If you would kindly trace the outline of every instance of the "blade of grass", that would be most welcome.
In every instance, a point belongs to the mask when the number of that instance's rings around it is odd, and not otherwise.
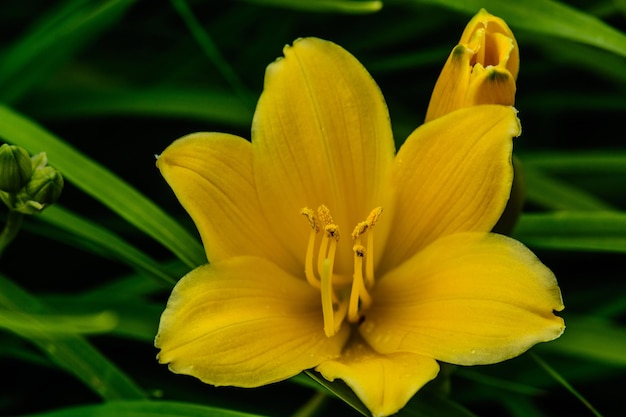
[[[223,417],[262,417],[259,415],[239,412],[221,408],[194,404],[184,402],[166,401],[112,401],[104,404],[81,406],[34,414],[21,417],[101,417],[105,416],[128,417],[196,417],[200,416]]]
[[[90,334],[111,332],[118,324],[118,319],[116,315],[109,311],[102,311],[98,313],[90,314],[64,315],[56,314],[42,314],[38,315],[21,313],[13,311],[0,311],[0,328],[3,328],[26,337],[36,337],[43,329],[51,335],[57,335],[62,336],[70,334]]]
[[[185,0],[170,0],[173,7],[179,15],[198,44],[204,53],[218,70],[224,79],[228,82],[243,104],[252,111],[254,108],[255,98],[239,78],[235,72],[224,58],[211,38],[198,21],[194,15],[191,9]]]
[[[70,0],[42,15],[40,20],[5,52],[0,55],[0,60],[3,64],[0,68],[0,101],[13,102],[22,96],[39,83],[53,75],[55,70],[68,60],[100,33],[114,24],[123,16],[125,11],[133,4],[135,0],[111,0],[104,2],[91,2],[83,0]]]
[[[626,328],[606,319],[589,316],[587,317],[567,317],[567,330],[560,338],[547,344],[543,344],[538,347],[542,351],[575,357],[586,360],[590,360],[604,363],[615,367],[626,368]]]
[[[243,128],[249,128],[252,118],[252,111],[243,105],[233,94],[214,90],[194,90],[179,88],[158,88],[144,90],[108,90],[83,89],[79,91],[70,91],[66,89],[50,90],[38,94],[27,102],[31,114],[38,118],[66,118],[120,116],[128,117],[139,116],[193,120],[222,123]]]
[[[115,298],[91,297],[59,295],[42,297],[42,300],[58,314],[72,317],[93,316],[104,312],[114,316],[116,322],[114,328],[110,329],[108,335],[127,338],[143,342],[148,344],[152,344],[157,333],[159,320],[165,306],[161,304],[151,303],[142,298],[136,297],[132,298],[128,297],[121,300]]]
[[[318,374],[312,371],[305,371],[304,373],[311,379],[336,397],[343,401],[355,410],[364,416],[369,417],[370,415],[369,411],[352,391],[350,388],[340,381],[330,382],[325,379]]]
[[[107,255],[128,265],[133,268],[170,286],[175,283],[178,277],[169,276],[159,264],[143,252],[128,243],[117,235],[95,223],[76,214],[58,205],[54,205],[45,210],[39,217],[40,220],[72,234],[76,237],[81,245],[92,244],[98,249],[94,251],[100,255]]]
[[[249,3],[272,7],[281,7],[290,9],[314,12],[318,12],[353,13],[357,14],[378,12],[383,7],[383,2],[379,0],[365,0],[361,1],[339,0],[311,0],[307,1],[295,0],[242,0]]]
[[[566,173],[575,173],[579,174],[586,173],[604,173],[615,174],[619,173],[626,174],[626,152],[615,150],[610,152],[604,151],[595,151],[582,153],[548,152],[527,153],[519,156],[524,161],[524,165],[535,166],[549,172]]]
[[[29,331],[20,335],[37,346],[57,365],[80,380],[88,387],[105,400],[128,399],[145,399],[145,393],[126,375],[115,365],[98,352],[93,346],[82,337],[75,335],[63,335],[62,337],[47,330],[44,324],[31,314],[50,314],[48,308],[36,298],[32,296],[5,277],[0,274],[0,307],[9,312],[20,314],[30,327]]]
[[[590,403],[587,399],[583,396],[572,386],[568,382],[565,378],[564,378],[553,368],[537,355],[533,353],[530,353],[531,357],[552,377],[558,382],[581,402],[585,407],[589,409],[594,416],[599,417],[603,417]]]
[[[22,146],[33,154],[42,151],[46,152],[51,165],[60,170],[66,179],[108,207],[137,228],[150,236],[170,250],[191,268],[206,262],[203,248],[195,238],[162,210],[138,191],[111,172],[28,119],[5,106],[0,105],[0,137],[8,142]]]
[[[523,175],[526,186],[526,197],[530,201],[552,210],[567,210],[576,211],[599,210],[610,210],[614,208],[611,205],[592,195],[578,188],[545,174],[538,169],[532,166],[523,165]]]
[[[490,0],[468,0],[464,1],[452,0],[400,0],[401,3],[433,4],[460,11],[473,15],[481,8],[485,8],[491,13],[502,18],[515,29],[519,28],[545,35],[558,37],[590,45],[607,50],[622,56],[626,56],[626,35],[595,17],[585,13],[565,4],[550,0],[522,0],[512,1]]]
[[[513,237],[531,246],[539,248],[562,250],[601,251],[621,253],[626,253],[626,213],[615,211],[571,212],[540,213],[527,213],[522,215],[513,233]]]

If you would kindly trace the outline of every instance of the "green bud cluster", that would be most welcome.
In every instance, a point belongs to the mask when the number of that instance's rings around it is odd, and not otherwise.
[[[40,212],[48,206],[56,202],[60,195],[64,184],[63,178],[59,171],[47,164],[47,156],[43,152],[31,157],[26,150],[16,145],[3,144],[0,148],[0,198],[7,206],[11,210],[26,214],[34,214]]]

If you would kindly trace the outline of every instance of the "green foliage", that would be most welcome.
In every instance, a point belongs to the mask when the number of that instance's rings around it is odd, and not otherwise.
[[[179,136],[199,130],[232,132],[248,137],[256,99],[261,92],[264,68],[280,54],[282,46],[303,35],[330,39],[354,53],[369,69],[386,96],[398,145],[422,120],[437,75],[470,16],[482,8],[507,20],[517,37],[522,58],[516,105],[525,132],[515,144],[526,186],[526,206],[512,235],[532,248],[556,274],[564,294],[567,330],[559,340],[533,348],[534,353],[491,367],[450,368],[418,394],[398,416],[551,416],[626,413],[621,397],[609,394],[626,376],[626,263],[626,144],[621,133],[626,100],[626,9],[624,1],[480,0],[271,0],[138,2],[130,0],[72,0],[20,2],[8,0],[0,18],[0,141],[25,147],[31,154],[46,152],[49,164],[61,172],[66,183],[58,204],[23,220],[22,230],[0,258],[0,363],[3,367],[0,415],[43,417],[114,416],[348,416],[367,415],[367,410],[342,382],[328,383],[312,371],[259,390],[218,389],[172,373],[156,362],[153,341],[169,292],[178,278],[207,259],[193,226],[154,166],[154,156]],[[4,226],[8,214],[2,211],[0,221]]]

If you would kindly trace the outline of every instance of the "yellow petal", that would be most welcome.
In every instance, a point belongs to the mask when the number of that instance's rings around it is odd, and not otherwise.
[[[197,268],[184,277],[175,287],[161,320],[155,345],[161,349],[158,358],[161,363],[168,363],[172,372],[192,375],[209,384],[254,387],[286,379],[306,369],[314,367],[323,361],[338,357],[350,330],[345,326],[335,337],[327,338],[324,334],[319,292],[301,280],[290,275],[264,259],[252,257],[238,257]]]
[[[466,105],[471,106],[483,104],[490,104],[513,105],[515,100],[516,84],[510,72],[494,67],[483,68],[481,67],[475,67],[471,82],[466,95]]]
[[[303,269],[290,254],[275,239],[262,213],[254,185],[252,166],[251,146],[249,142],[239,137],[218,133],[196,133],[177,140],[160,155],[157,164],[162,174],[175,193],[178,199],[192,218],[199,231],[209,260],[213,262],[233,256],[244,255],[255,255],[273,260],[284,268],[299,272]]]
[[[382,278],[372,294],[375,302],[366,314],[366,320],[360,328],[362,335],[373,348],[382,353],[400,352],[412,352],[446,362],[463,365],[487,364],[502,361],[519,355],[536,343],[552,340],[560,336],[564,329],[563,320],[552,313],[563,309],[560,291],[554,276],[525,246],[510,238],[497,234],[461,233],[438,240],[411,259]]]
[[[254,152],[255,177],[261,203],[276,233],[284,240],[290,242],[295,254],[301,257],[305,252],[309,230],[299,213],[302,207],[316,208],[323,203],[328,207],[335,221],[346,235],[376,207],[383,205],[381,200],[394,153],[393,140],[387,108],[379,88],[361,64],[349,53],[334,43],[313,38],[304,38],[284,48],[284,57],[267,67],[264,90],[260,98],[253,122],[252,141]],[[350,245],[341,245],[335,266],[340,272],[352,269],[352,254]],[[302,231],[297,239],[293,237],[295,231]]]
[[[351,341],[341,357],[335,360],[322,362],[316,369],[328,380],[341,379],[350,387],[363,403],[372,413],[374,417],[388,416],[395,413],[405,406],[414,394],[428,382],[435,378],[439,371],[439,365],[434,359],[411,353],[401,352],[384,355],[378,354],[359,338]]]
[[[400,150],[394,163],[392,180],[396,191],[394,219],[384,257],[384,270],[397,265],[439,237],[462,231],[490,231],[500,217],[509,197],[513,174],[511,162],[512,138],[520,134],[520,126],[514,108],[491,105],[470,107],[453,112],[423,125],[412,133]]]
[[[470,82],[472,67],[470,62],[474,54],[473,51],[464,45],[457,45],[451,52],[437,80],[431,96],[425,118],[425,122],[429,122],[454,110],[466,107],[466,93]]]

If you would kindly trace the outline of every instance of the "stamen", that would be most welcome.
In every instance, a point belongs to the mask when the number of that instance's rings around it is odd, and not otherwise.
[[[353,279],[348,308],[348,321],[355,323],[359,321],[359,312],[360,308],[365,309],[371,305],[371,297],[364,286],[363,277],[363,259],[366,253],[366,248],[359,244],[353,246],[354,256],[354,270]]]
[[[340,237],[339,229],[337,225],[333,224],[328,224],[324,226],[324,235],[321,242],[318,255],[318,272],[321,276],[322,273],[323,263],[326,258],[331,258],[329,251],[329,247],[331,248],[335,247],[336,249],[336,244]],[[334,248],[333,251],[332,258],[334,262]]]
[[[383,211],[382,207],[377,207],[371,211],[366,221],[367,222],[369,231],[367,239],[367,249],[368,255],[365,260],[366,263],[365,268],[365,282],[367,287],[370,288],[374,285],[374,234],[373,229],[375,225]]]
[[[315,230],[311,230],[308,243],[305,260],[305,275],[308,283],[319,290],[320,286],[320,281],[316,277],[313,268],[313,261],[315,240],[316,234]]]
[[[311,227],[305,260],[305,275],[308,283],[315,288],[320,289],[320,281],[316,277],[313,268],[313,263],[315,240],[317,232],[319,232],[319,226],[316,221],[313,210],[306,207],[301,210],[301,214],[305,216]]]
[[[374,284],[374,255],[373,257],[374,249],[374,235],[373,230],[370,230],[367,237],[367,251],[368,255],[365,259],[365,284],[367,288],[371,288]]]
[[[332,283],[332,274],[333,262],[329,257],[322,262],[321,283],[321,297],[324,325],[324,331],[327,337],[330,337],[336,334],[339,326],[336,326],[335,321],[335,312],[333,306],[333,299],[334,297]]]

